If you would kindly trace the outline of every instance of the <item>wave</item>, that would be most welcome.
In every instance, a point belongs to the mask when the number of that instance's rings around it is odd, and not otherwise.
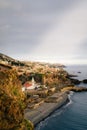
[[[52,116],[50,116],[48,117],[42,121],[36,126],[35,130],[39,130],[43,127],[47,125],[50,118],[51,120]]]
[[[69,102],[60,108],[58,109],[51,115],[42,121],[36,126],[35,130],[40,130],[40,129],[48,124],[48,121],[54,118],[55,118],[63,113],[66,109],[66,108],[70,106],[73,102],[71,99],[71,98],[74,93],[75,92],[70,91],[70,92],[69,96],[68,94]]]
[[[74,92],[72,91],[70,91],[70,94],[68,96],[69,102],[63,107],[65,108],[72,104],[73,102],[71,98],[73,96]]]

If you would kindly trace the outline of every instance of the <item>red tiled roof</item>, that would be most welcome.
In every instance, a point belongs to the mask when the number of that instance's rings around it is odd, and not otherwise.
[[[24,85],[24,87],[31,87],[33,85],[30,83],[26,82]]]

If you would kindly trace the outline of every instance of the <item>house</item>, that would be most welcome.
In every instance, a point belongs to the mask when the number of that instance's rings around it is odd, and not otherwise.
[[[32,81],[30,83],[29,81],[25,82],[22,88],[22,92],[23,91],[31,89],[35,89],[36,87],[35,81],[33,77],[32,76]]]
[[[35,87],[33,84],[28,81],[27,82],[26,81],[24,85],[25,89],[25,90],[34,89]]]

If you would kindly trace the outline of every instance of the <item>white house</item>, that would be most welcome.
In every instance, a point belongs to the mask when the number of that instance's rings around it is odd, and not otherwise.
[[[26,81],[23,86],[22,88],[22,92],[23,91],[31,89],[35,89],[36,86],[34,78],[32,76],[32,82]]]

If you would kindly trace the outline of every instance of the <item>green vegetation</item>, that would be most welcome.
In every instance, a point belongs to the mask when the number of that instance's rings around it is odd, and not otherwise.
[[[24,119],[24,110],[26,106],[25,101],[26,98],[24,94],[21,89],[21,85],[18,79],[17,74],[14,70],[11,70],[7,71],[1,71],[0,74],[0,130],[33,130],[33,124],[28,121]]]
[[[58,89],[60,89],[61,85],[63,88],[63,83],[64,85],[68,84],[71,84],[70,80],[67,78],[67,74],[68,75],[66,71],[62,70],[58,71],[53,72],[55,73],[45,73],[44,78],[44,83],[46,86],[55,87]]]

